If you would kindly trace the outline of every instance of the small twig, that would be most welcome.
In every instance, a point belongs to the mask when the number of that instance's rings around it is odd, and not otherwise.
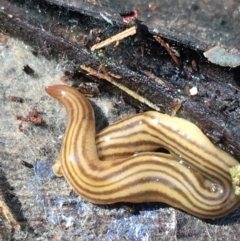
[[[160,108],[156,105],[145,98],[137,93],[129,89],[125,86],[117,82],[106,73],[101,73],[95,70],[90,67],[88,67],[84,65],[80,65],[80,68],[86,71],[91,75],[96,77],[100,79],[104,79],[108,81],[119,88],[120,89],[140,102],[147,105],[151,108],[157,111],[160,111]]]
[[[13,228],[18,228],[16,229],[20,228],[20,226],[16,219],[15,220],[14,216],[9,208],[5,203],[4,201],[0,200],[0,211],[4,216]]]
[[[175,55],[168,43],[165,42],[160,36],[154,35],[153,34],[153,38],[163,46],[167,51],[178,67],[179,65],[179,61],[177,57]]]
[[[147,70],[143,70],[142,72],[147,75],[147,76],[151,78],[156,82],[168,88],[171,88],[169,84],[165,83],[166,82],[162,79],[158,77],[149,71]]]
[[[123,39],[129,36],[131,36],[135,34],[136,34],[136,26],[134,26],[132,27],[127,29],[107,39],[101,42],[96,44],[91,47],[91,51],[93,51],[97,49],[99,49],[108,45],[112,43]]]
[[[172,115],[173,117],[176,116],[176,115],[178,111],[182,106],[182,102],[184,101],[176,100],[175,99],[172,109],[171,117]]]
[[[9,100],[14,102],[23,103],[24,101],[25,100],[21,97],[20,97],[9,95],[8,98]]]

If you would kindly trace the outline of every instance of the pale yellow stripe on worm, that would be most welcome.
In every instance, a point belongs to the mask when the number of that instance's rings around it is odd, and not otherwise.
[[[147,140],[152,136],[157,145],[167,148],[171,154],[156,153],[150,152],[142,153],[122,159],[107,161],[100,161],[98,157],[95,140],[95,127],[93,111],[90,104],[82,95],[72,88],[65,86],[50,86],[45,88],[49,94],[64,104],[68,113],[68,124],[62,145],[59,162],[62,167],[62,174],[77,193],[86,199],[94,203],[105,204],[125,201],[130,202],[158,201],[167,203],[202,218],[214,218],[221,217],[235,210],[240,204],[240,197],[235,196],[231,183],[231,178],[226,167],[237,164],[237,161],[225,153],[214,147],[196,126],[184,120],[163,115],[156,112],[148,112],[141,121],[145,122],[146,127],[141,126],[140,122],[132,125],[134,119],[141,118],[141,114],[117,123],[120,128],[112,127],[111,134],[120,135],[115,146],[124,141],[121,135],[120,129],[126,129],[126,135],[132,132],[131,141],[133,145],[140,146],[136,138]],[[118,151],[111,148],[110,152],[117,155]],[[130,129],[125,126],[133,125]],[[108,144],[104,147],[107,151]],[[104,135],[109,137],[109,133]]]

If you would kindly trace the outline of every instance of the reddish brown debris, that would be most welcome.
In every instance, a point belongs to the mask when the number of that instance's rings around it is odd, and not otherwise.
[[[43,123],[43,117],[38,115],[38,110],[35,108],[33,108],[28,114],[26,117],[19,115],[17,116],[17,120],[21,120],[21,123],[19,125],[19,130],[22,131],[23,131],[23,127],[22,122],[29,122],[35,125],[39,125]]]
[[[164,41],[160,36],[154,35],[153,34],[153,38],[163,46],[167,51],[176,64],[178,68],[179,66],[179,61],[176,55],[173,50],[169,45],[169,44]]]
[[[138,14],[137,10],[134,10],[129,13],[125,14],[121,14],[123,22],[127,23],[128,24],[135,20],[136,18],[137,20]]]

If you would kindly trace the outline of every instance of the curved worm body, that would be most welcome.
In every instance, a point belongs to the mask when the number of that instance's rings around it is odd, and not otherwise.
[[[66,108],[68,115],[68,124],[63,141],[59,158],[57,163],[60,168],[60,173],[55,168],[55,173],[63,176],[78,194],[91,202],[98,204],[107,204],[119,202],[163,202],[186,211],[191,214],[202,218],[216,218],[224,216],[238,208],[240,204],[240,196],[235,196],[228,168],[239,163],[229,155],[215,147],[195,125],[180,118],[172,117],[156,112],[148,112],[124,119],[108,127],[99,134],[97,139],[98,147],[97,151],[95,137],[95,120],[92,108],[87,99],[76,90],[67,86],[57,85],[46,87],[47,93],[61,102]],[[143,148],[143,151],[153,150],[160,146],[168,150],[170,154],[147,152],[138,153],[124,158],[116,159],[116,157],[126,156],[123,151],[127,151],[129,155]],[[107,161],[100,161],[99,156],[103,157]],[[114,159],[109,160],[110,156]]]

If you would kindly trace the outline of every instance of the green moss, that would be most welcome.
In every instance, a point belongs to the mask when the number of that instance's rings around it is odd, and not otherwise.
[[[235,193],[236,195],[240,195],[240,164],[239,164],[231,168],[230,169],[230,175],[231,173],[233,187],[235,188]]]

